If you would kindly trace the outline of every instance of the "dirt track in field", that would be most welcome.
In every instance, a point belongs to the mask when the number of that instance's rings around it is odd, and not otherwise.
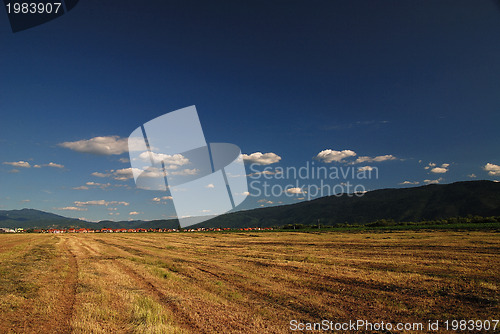
[[[74,311],[76,296],[78,277],[78,265],[76,257],[68,244],[69,240],[67,239],[63,241],[62,249],[66,254],[68,267],[65,280],[61,288],[61,300],[60,298],[61,312],[57,313],[55,321],[62,326],[57,331],[63,333],[72,333],[71,322]]]
[[[28,236],[24,238],[17,235],[2,245],[1,270],[4,272],[1,293],[0,333],[72,333],[71,323],[75,301],[78,269],[76,257],[72,253],[67,241],[51,236]]]
[[[288,333],[290,319],[315,322],[327,319],[340,322],[355,319],[392,322],[427,321],[445,316],[457,319],[488,319],[498,315],[500,282],[500,234],[491,232],[399,232],[395,233],[241,233],[219,234],[210,233],[178,234],[85,234],[0,236],[4,241],[0,246],[0,333]]]
[[[106,262],[108,266],[112,266],[119,274],[119,276],[128,276],[136,287],[141,290],[141,293],[149,295],[158,302],[167,306],[171,312],[175,315],[178,325],[190,332],[197,333],[203,333],[203,329],[199,328],[195,323],[189,321],[181,311],[177,308],[175,304],[172,304],[170,298],[162,292],[149,280],[135,270],[123,260],[131,254],[122,250],[128,248],[124,246],[117,246],[109,243],[105,243],[107,246],[105,251],[98,246],[104,242],[101,240],[96,240],[77,238],[72,238],[74,241],[74,247],[77,249],[80,256],[79,260],[90,259],[95,262]],[[121,255],[109,256],[109,250],[115,248],[121,251]]]

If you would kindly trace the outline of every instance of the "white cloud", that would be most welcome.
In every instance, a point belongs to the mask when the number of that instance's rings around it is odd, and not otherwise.
[[[442,180],[443,182],[443,178],[438,178],[440,179],[431,180],[427,179],[423,181],[424,183],[429,184],[439,184]]]
[[[108,206],[113,205],[111,206],[117,205],[121,205],[128,206],[129,204],[128,202],[120,201],[108,201],[110,202],[103,200],[92,200],[90,201],[83,202],[79,201],[75,201],[74,203],[77,207],[88,206]]]
[[[279,162],[282,158],[276,154],[271,152],[267,153],[256,152],[249,155],[245,154],[242,155],[244,161],[261,165],[267,165]]]
[[[31,201],[32,200],[26,199],[25,200],[21,200],[22,203],[27,203]]]
[[[64,165],[51,162],[48,164],[44,164],[43,166],[47,167],[60,168],[64,168]]]
[[[476,178],[477,176],[473,173],[466,176],[470,177],[468,178]]]
[[[8,165],[9,165],[16,167],[29,168],[32,166],[27,162],[23,161],[20,161],[16,162],[3,162],[3,164]]]
[[[265,199],[262,199],[257,201],[258,203],[273,204],[273,202],[269,200]]]
[[[327,149],[318,153],[316,157],[314,159],[327,163],[336,162],[343,162],[344,159],[350,157],[356,156],[355,152],[351,150],[345,150],[339,151],[328,149]]]
[[[363,166],[365,167],[360,167],[356,170],[359,172],[372,171],[373,169],[373,167],[369,166]]]
[[[267,170],[265,170],[261,172],[257,172],[246,175],[248,176],[252,176],[264,174],[265,175],[274,175],[281,174],[284,172],[280,170],[271,171]]]
[[[57,210],[74,211],[85,211],[89,210],[87,208],[75,207],[65,207],[61,208],[57,208]]]
[[[133,212],[129,212],[129,215],[139,215],[140,213],[136,211],[131,211]]]
[[[163,200],[171,200],[173,199],[172,196],[165,196],[161,197],[156,197],[151,200],[157,203],[161,202]]]
[[[113,187],[122,188],[130,189],[132,188],[128,185],[124,184],[114,184]],[[112,185],[109,183],[105,184],[108,185]]]
[[[110,177],[116,180],[123,181],[134,178],[134,172],[135,172],[142,177],[149,177],[153,178],[164,177],[164,172],[160,169],[151,167],[145,171],[137,168],[132,168],[128,167],[130,168],[126,168],[115,170],[106,171],[105,173],[99,172],[94,172],[90,175],[103,178]],[[178,172],[178,174],[185,175],[191,173],[193,171],[197,172],[197,170],[183,170],[185,171]],[[187,174],[180,174],[185,173]]]
[[[164,172],[160,169],[151,167],[145,171],[135,168],[128,168],[116,170],[112,170],[110,171],[112,174],[112,178],[116,180],[125,180],[133,178],[133,176],[134,170],[138,174],[142,173],[140,177],[148,177],[153,178],[164,177]]]
[[[432,163],[430,163],[425,167],[423,168],[427,170],[431,168],[436,166],[436,164],[431,162]]]
[[[109,175],[114,179],[117,180],[125,180],[133,178],[133,169],[129,167],[130,168],[126,168],[117,170],[111,170]]]
[[[290,188],[286,190],[287,193],[294,194],[302,194],[307,192],[298,187],[294,187],[296,188]]]
[[[424,169],[429,170],[430,170],[430,172],[437,174],[442,174],[448,172],[450,164],[448,163],[443,163],[440,167],[435,163],[430,162]]]
[[[130,163],[130,160],[127,158],[120,158],[119,161],[123,163]]]
[[[205,186],[207,188],[215,188],[214,184],[207,184],[209,185]]]
[[[432,173],[436,173],[440,174],[445,173],[449,170],[447,168],[439,167],[435,167],[430,170]]]
[[[354,162],[355,163],[356,163],[373,162],[373,158],[372,158],[368,156],[361,156],[357,158]]]
[[[328,149],[320,152],[314,159],[329,163],[334,162],[345,162],[344,159],[358,155],[354,151],[350,150],[335,151],[335,150]],[[379,156],[372,157],[366,156],[359,156],[353,163],[379,162],[393,160],[397,160],[396,156],[390,155],[383,155]]]
[[[102,189],[108,188],[109,187],[113,185],[110,183],[101,183],[90,181],[88,182],[86,182],[84,186],[76,187],[72,188],[74,189],[81,190],[88,190],[90,186],[91,187],[98,187]]]
[[[384,155],[380,156],[371,157],[367,156],[362,156],[358,157],[354,163],[373,162],[379,162],[391,160],[396,160],[397,158],[392,155]]]
[[[152,159],[155,164],[160,164],[163,162],[167,170],[168,169],[176,169],[180,166],[184,165],[189,164],[189,159],[180,154],[176,154],[172,155],[165,154],[152,152],[142,152],[139,156],[140,159],[149,163]]]
[[[420,183],[417,181],[411,182],[413,181],[405,181],[401,183],[398,184],[403,185],[416,185]]]
[[[173,175],[178,175],[183,176],[190,175],[194,175],[198,174],[199,170],[197,169],[184,169],[180,171],[169,172]]]
[[[488,174],[492,176],[496,176],[500,175],[500,166],[491,163],[487,163],[483,168],[484,170],[488,172]]]
[[[144,147],[144,141],[139,138],[134,138],[131,142],[131,147],[128,146],[129,142],[128,138],[121,138],[118,136],[100,136],[89,139],[70,142],[64,142],[59,144],[59,146],[73,150],[78,152],[95,154],[100,155],[119,155],[129,151],[129,150],[134,151],[138,150],[142,147]],[[135,139],[137,143],[134,142]]]
[[[107,174],[98,172],[94,172],[90,175],[98,177],[109,177],[110,175],[111,174]]]
[[[31,166],[29,162],[23,161],[18,161],[16,162],[3,162],[4,165],[8,165],[16,167],[29,168],[31,167],[36,168],[48,167],[59,168],[64,168],[64,165],[59,164],[52,162],[45,164],[42,165],[36,164],[32,166]]]

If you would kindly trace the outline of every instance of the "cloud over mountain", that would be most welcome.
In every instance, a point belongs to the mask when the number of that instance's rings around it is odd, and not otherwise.
[[[500,166],[491,163],[487,163],[483,168],[484,170],[488,172],[489,175],[494,176],[499,176],[500,174]]]

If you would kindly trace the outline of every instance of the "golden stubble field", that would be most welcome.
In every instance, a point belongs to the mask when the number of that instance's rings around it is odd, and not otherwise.
[[[304,322],[316,322],[327,319],[337,322],[361,319],[372,321],[409,322],[426,322],[431,319],[498,319],[500,276],[500,234],[492,232],[310,233],[267,232],[263,233],[160,233],[57,234],[0,234],[0,333],[289,333],[292,318]]]

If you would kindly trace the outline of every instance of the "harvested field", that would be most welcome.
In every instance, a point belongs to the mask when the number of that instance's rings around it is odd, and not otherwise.
[[[336,322],[362,319],[372,322],[402,323],[454,319],[498,319],[500,278],[500,234],[493,232],[435,232],[353,233],[290,233],[286,232],[238,233],[163,233],[30,234],[0,235],[0,333],[289,333],[292,318],[304,323],[326,319]]]

